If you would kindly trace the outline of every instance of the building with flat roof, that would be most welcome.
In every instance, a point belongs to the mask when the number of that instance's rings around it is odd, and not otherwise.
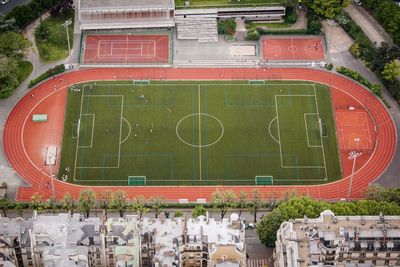
[[[276,249],[274,253],[275,263],[275,267],[313,267],[326,266],[349,267],[396,266],[400,266],[400,216],[335,216],[333,212],[328,210],[321,213],[321,216],[315,219],[310,219],[306,217],[302,219],[296,219],[282,223],[277,233]]]
[[[201,216],[189,219],[185,217],[171,219],[167,219],[162,215],[157,219],[144,218],[140,225],[143,237],[142,248],[142,266],[187,266],[194,267],[217,266],[235,266],[237,267],[246,266],[245,232],[243,224],[235,213],[228,218],[218,221],[207,216]]]
[[[80,28],[83,30],[97,30],[101,29],[105,30],[116,29],[155,28],[168,28],[174,26],[174,0],[115,0],[111,1],[107,0],[79,0],[78,6],[79,12],[79,18]]]

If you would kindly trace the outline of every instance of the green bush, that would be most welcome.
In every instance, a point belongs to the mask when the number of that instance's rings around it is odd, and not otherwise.
[[[307,33],[310,34],[319,34],[321,33],[322,25],[320,20],[319,17],[310,11],[308,11],[307,16]]]
[[[37,84],[46,79],[54,76],[65,71],[65,67],[62,63],[61,65],[58,65],[51,69],[47,70],[47,71],[36,78],[30,81],[29,85],[27,86],[30,88]]]
[[[246,40],[253,41],[258,41],[260,38],[260,33],[256,30],[258,29],[252,29],[247,32]]]
[[[174,216],[175,218],[182,217],[183,216],[183,212],[179,211],[175,211]]]
[[[334,64],[330,63],[326,65],[326,67],[328,70],[332,70],[333,69],[333,65]]]
[[[286,13],[284,18],[287,23],[292,24],[296,22],[297,20],[297,16],[298,18],[295,8],[289,7],[286,8]]]
[[[359,73],[350,69],[343,67],[340,66],[336,68],[336,71],[359,82],[368,88],[371,89],[372,92],[379,97],[382,98],[381,90],[381,86],[378,84],[373,84],[370,82],[364,77]]]
[[[234,35],[234,34],[236,30],[236,21],[233,19],[226,19],[228,20],[223,20],[218,23],[218,34],[221,34]]]

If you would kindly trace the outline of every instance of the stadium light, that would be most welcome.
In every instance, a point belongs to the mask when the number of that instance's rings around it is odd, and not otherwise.
[[[357,157],[361,156],[362,154],[362,152],[351,151],[349,154],[348,158],[349,160],[353,160],[352,172],[350,178],[350,183],[349,185],[347,199],[350,199],[351,191],[352,187],[352,183],[354,174],[355,166]],[[359,139],[360,138],[355,138],[355,140],[357,144],[357,148],[358,147],[358,143]],[[357,139],[357,142],[356,140]]]
[[[68,48],[68,52],[69,64],[71,68],[71,53],[70,44],[69,35],[68,26],[72,24],[72,20],[70,19],[68,20],[66,20],[62,25],[66,28],[67,38]]]

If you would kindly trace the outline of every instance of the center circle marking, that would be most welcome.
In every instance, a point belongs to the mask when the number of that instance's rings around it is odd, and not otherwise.
[[[224,131],[224,127],[221,121],[216,117],[207,113],[195,113],[184,116],[182,119],[181,118],[178,122],[176,126],[176,134],[180,141],[189,146],[198,148],[207,147],[211,146],[219,142],[222,137],[223,137]],[[221,131],[222,130],[219,137],[213,142],[208,144],[200,145],[193,144],[186,141],[180,136],[179,131],[179,127],[183,120],[184,121],[186,119],[195,116],[200,117],[202,116],[209,117],[217,121],[221,127]]]

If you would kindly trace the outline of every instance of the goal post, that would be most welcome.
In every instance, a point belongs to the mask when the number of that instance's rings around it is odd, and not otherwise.
[[[271,175],[267,176],[255,176],[255,185],[273,185],[273,176],[269,176]]]
[[[146,184],[146,176],[128,176],[128,186],[145,186]]]
[[[264,84],[265,84],[265,80],[250,80],[247,82],[251,85]]]

